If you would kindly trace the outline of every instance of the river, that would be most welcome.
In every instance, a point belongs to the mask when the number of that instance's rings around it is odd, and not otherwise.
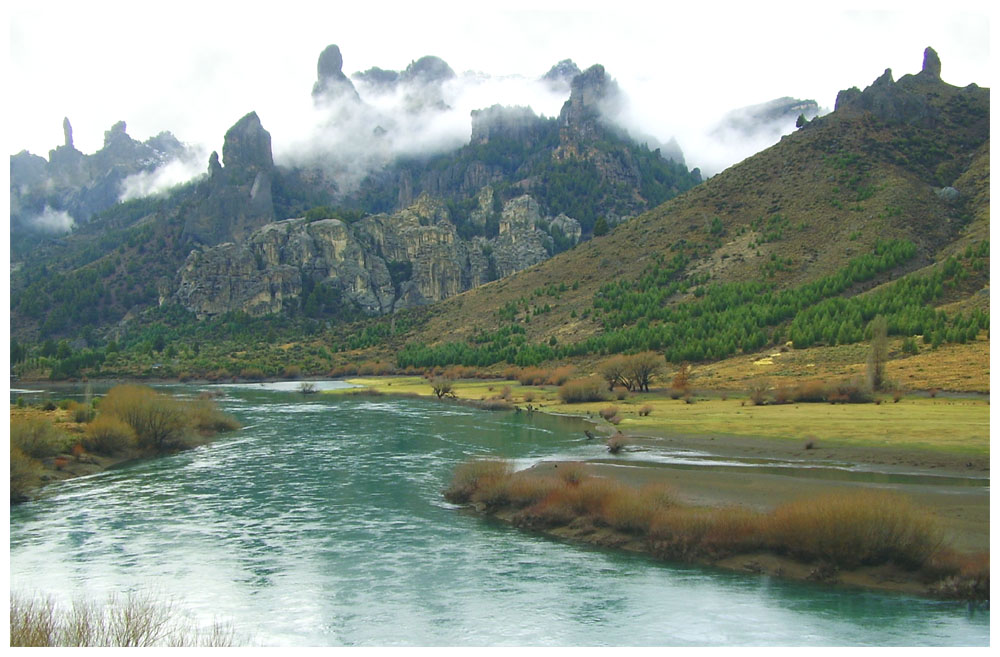
[[[475,646],[928,645],[989,645],[989,612],[960,604],[893,595],[827,589],[814,585],[658,562],[643,556],[589,548],[535,535],[461,512],[440,497],[456,465],[476,456],[505,456],[524,467],[539,460],[601,458],[601,447],[583,438],[581,421],[542,415],[488,412],[424,399],[299,394],[290,384],[221,385],[220,406],[243,422],[245,428],[198,449],[48,486],[43,498],[10,508],[10,591],[43,594],[61,601],[102,599],[112,592],[146,591],[171,599],[184,614],[205,627],[218,620],[230,623],[242,639],[264,646]],[[170,386],[174,393],[192,394],[196,386]]]

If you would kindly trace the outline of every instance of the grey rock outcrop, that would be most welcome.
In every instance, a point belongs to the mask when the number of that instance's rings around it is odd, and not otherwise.
[[[788,132],[800,115],[809,120],[819,115],[820,109],[816,101],[782,97],[763,103],[737,109],[727,113],[712,132],[712,136],[723,138],[731,134],[746,138],[760,135],[775,139]]]
[[[343,72],[343,58],[338,46],[331,44],[325,48],[318,58],[317,67],[317,80],[314,84],[312,91],[314,102],[320,103],[344,100],[360,102],[360,98],[354,86],[350,80]]]
[[[898,123],[907,123],[929,127],[933,126],[939,115],[937,108],[931,103],[926,89],[926,85],[943,84],[940,77],[941,63],[936,51],[929,47],[924,50],[923,68],[917,75],[904,75],[898,82],[893,80],[892,70],[888,69],[868,87],[864,91],[860,91],[855,87],[839,92],[836,100],[835,111],[843,114],[868,112],[883,120]]]
[[[532,147],[542,135],[545,125],[545,121],[536,115],[530,107],[512,106],[502,106],[497,104],[485,109],[471,111],[471,118],[472,125],[470,143],[474,145],[481,145],[489,143],[491,139],[502,138],[516,141],[524,144],[528,148]]]
[[[566,59],[559,62],[550,69],[541,79],[552,91],[559,93],[565,93],[570,91],[573,79],[581,73],[579,67],[570,59]]]
[[[337,291],[340,299],[373,315],[435,302],[530,266],[550,257],[546,245],[552,238],[535,225],[557,221],[540,215],[538,203],[526,195],[510,202],[503,208],[500,234],[494,239],[461,240],[444,204],[425,195],[404,210],[391,214],[371,215],[352,225],[333,219],[311,222],[299,218],[271,223],[257,230],[240,244],[230,242],[193,251],[180,271],[176,299],[201,318],[238,310],[257,315],[278,312],[301,300],[306,287],[325,286]],[[572,234],[572,218],[556,218]],[[492,194],[482,193],[480,202],[493,206]]]
[[[213,245],[245,239],[250,233],[275,219],[272,195],[272,185],[274,173],[270,135],[263,127],[255,112],[251,112],[239,120],[225,135],[221,166],[216,152],[211,155],[209,163],[209,177],[198,186],[194,203],[187,213],[183,231],[184,236],[194,242],[206,245]]]

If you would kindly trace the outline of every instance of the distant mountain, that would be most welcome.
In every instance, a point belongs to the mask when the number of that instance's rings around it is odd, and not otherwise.
[[[12,237],[29,236],[33,233],[59,234],[68,232],[74,224],[86,223],[95,215],[119,202],[127,190],[125,186],[130,177],[153,171],[169,163],[189,156],[189,149],[166,131],[141,143],[127,135],[125,122],[118,122],[105,133],[103,147],[92,155],[86,155],[75,148],[69,119],[63,119],[64,144],[50,151],[48,159],[23,151],[10,157],[10,208]]]

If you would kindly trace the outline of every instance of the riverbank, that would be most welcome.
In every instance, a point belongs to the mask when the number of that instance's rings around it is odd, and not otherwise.
[[[563,540],[648,555],[667,561],[704,565],[750,574],[813,582],[823,585],[900,593],[917,596],[983,602],[989,599],[989,553],[964,554],[948,547],[936,517],[904,495],[868,488],[849,490],[822,489],[817,495],[798,490],[796,499],[762,511],[751,504],[691,504],[690,489],[662,477],[653,477],[638,486],[627,477],[609,475],[591,463],[544,463],[516,472],[503,461],[477,461],[460,466],[444,497],[476,514]]]
[[[89,402],[82,404],[67,399],[57,405],[49,400],[37,407],[19,402],[10,404],[11,448],[10,501],[14,503],[26,501],[39,494],[46,483],[97,474],[131,461],[161,456],[201,446],[218,434],[240,428],[238,421],[219,410],[210,395],[183,401],[144,386],[126,385],[112,388],[104,398],[97,413]]]
[[[695,508],[715,509],[740,508],[763,514],[795,501],[827,495],[877,491],[899,494],[930,515],[941,533],[942,541],[967,563],[980,563],[989,550],[989,400],[944,397],[904,399],[897,403],[847,405],[805,404],[752,407],[745,399],[704,396],[693,404],[661,394],[636,395],[609,402],[574,405],[559,404],[552,387],[520,386],[516,381],[455,381],[454,394],[464,400],[504,399],[523,410],[578,416],[594,422],[594,457],[583,463],[548,461],[531,467],[531,475],[552,476],[561,467],[581,468],[586,474],[637,487],[654,484],[668,484],[682,503]],[[702,561],[722,568],[802,579],[822,578],[828,583],[926,595],[930,584],[924,575],[914,576],[891,566],[828,573],[782,556],[758,551]],[[540,530],[559,538],[649,553],[644,541],[584,522]],[[415,377],[349,378],[355,386],[378,393],[433,396],[430,382]],[[617,432],[624,433],[626,445],[617,455],[607,454],[602,441]],[[616,426],[601,418],[600,411],[613,403],[623,417]],[[489,515],[520,525],[510,511],[494,510]],[[795,435],[796,426],[810,426],[810,434]],[[657,462],[650,454],[678,456]],[[639,415],[641,407],[652,407],[651,415]],[[741,433],[719,431],[728,425]]]

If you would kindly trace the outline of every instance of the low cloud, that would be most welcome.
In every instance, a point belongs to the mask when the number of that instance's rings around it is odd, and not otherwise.
[[[351,97],[331,99],[309,108],[300,108],[284,116],[262,117],[265,128],[271,132],[275,163],[294,166],[318,166],[331,174],[343,194],[356,188],[366,176],[399,158],[420,158],[455,150],[469,143],[471,134],[471,112],[496,104],[528,106],[538,115],[556,116],[567,96],[554,93],[541,82],[517,76],[494,77],[478,73],[467,72],[440,83],[422,84],[401,82],[389,89],[357,80],[353,82],[361,98],[360,103]]]
[[[164,193],[177,186],[190,181],[199,176],[205,174],[207,167],[208,153],[204,147],[189,148],[185,157],[171,160],[151,171],[145,171],[129,176],[123,180],[120,186],[120,202]]]
[[[29,227],[37,231],[54,234],[61,234],[70,232],[73,228],[75,224],[74,218],[66,212],[61,210],[55,210],[46,205],[41,214],[30,217],[27,222]]]

